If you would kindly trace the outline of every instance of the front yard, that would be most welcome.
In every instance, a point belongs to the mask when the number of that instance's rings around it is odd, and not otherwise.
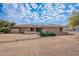
[[[25,56],[29,55],[28,56],[34,55],[32,56],[46,56],[61,55],[78,55],[79,57],[79,38],[78,37],[79,35],[65,35],[50,37],[38,37],[37,35],[33,35],[19,34],[0,34],[0,55],[14,55],[12,56],[17,55],[27,55]],[[32,39],[32,38],[36,38],[37,39]],[[4,41],[8,41],[9,42],[4,42]],[[30,37],[31,39],[32,40],[29,39]],[[21,40],[24,39],[26,40]],[[28,39],[30,40],[27,40]]]

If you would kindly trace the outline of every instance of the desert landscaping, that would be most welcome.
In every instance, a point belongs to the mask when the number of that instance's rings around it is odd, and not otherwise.
[[[62,56],[60,55],[64,56],[63,55],[69,56],[70,55],[77,55],[75,56],[79,55],[79,34],[78,36],[79,33],[77,32],[73,32],[73,35],[59,35],[52,37],[39,37],[38,35],[34,34],[28,34],[30,35],[26,34],[0,34],[0,55],[3,56],[58,56],[56,55]]]
[[[79,56],[79,4],[73,3],[68,3],[70,4],[63,3],[65,4],[61,3],[56,4],[54,3],[36,3],[32,4],[30,3],[17,3],[13,4],[9,3],[8,4],[2,3],[0,5],[0,56]]]

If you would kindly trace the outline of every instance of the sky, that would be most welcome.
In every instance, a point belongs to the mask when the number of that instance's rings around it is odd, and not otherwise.
[[[67,25],[68,20],[68,16],[73,12],[71,11],[78,10],[79,10],[79,3],[0,3],[0,20],[7,20],[13,22],[15,22],[17,24],[26,24],[41,25],[54,24],[65,25],[63,26]]]

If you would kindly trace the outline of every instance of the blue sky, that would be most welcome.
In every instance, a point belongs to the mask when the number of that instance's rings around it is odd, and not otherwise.
[[[12,22],[16,22],[18,24],[36,24],[34,25],[43,24],[56,24],[63,25],[67,25],[68,17],[72,12],[72,11],[77,10],[79,9],[79,3],[6,3],[8,4],[4,3],[1,3],[0,6],[0,19],[7,20]]]

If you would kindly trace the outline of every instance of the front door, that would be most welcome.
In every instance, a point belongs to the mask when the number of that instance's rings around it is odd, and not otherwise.
[[[62,26],[61,28],[60,26],[59,31],[62,32],[63,30]]]

